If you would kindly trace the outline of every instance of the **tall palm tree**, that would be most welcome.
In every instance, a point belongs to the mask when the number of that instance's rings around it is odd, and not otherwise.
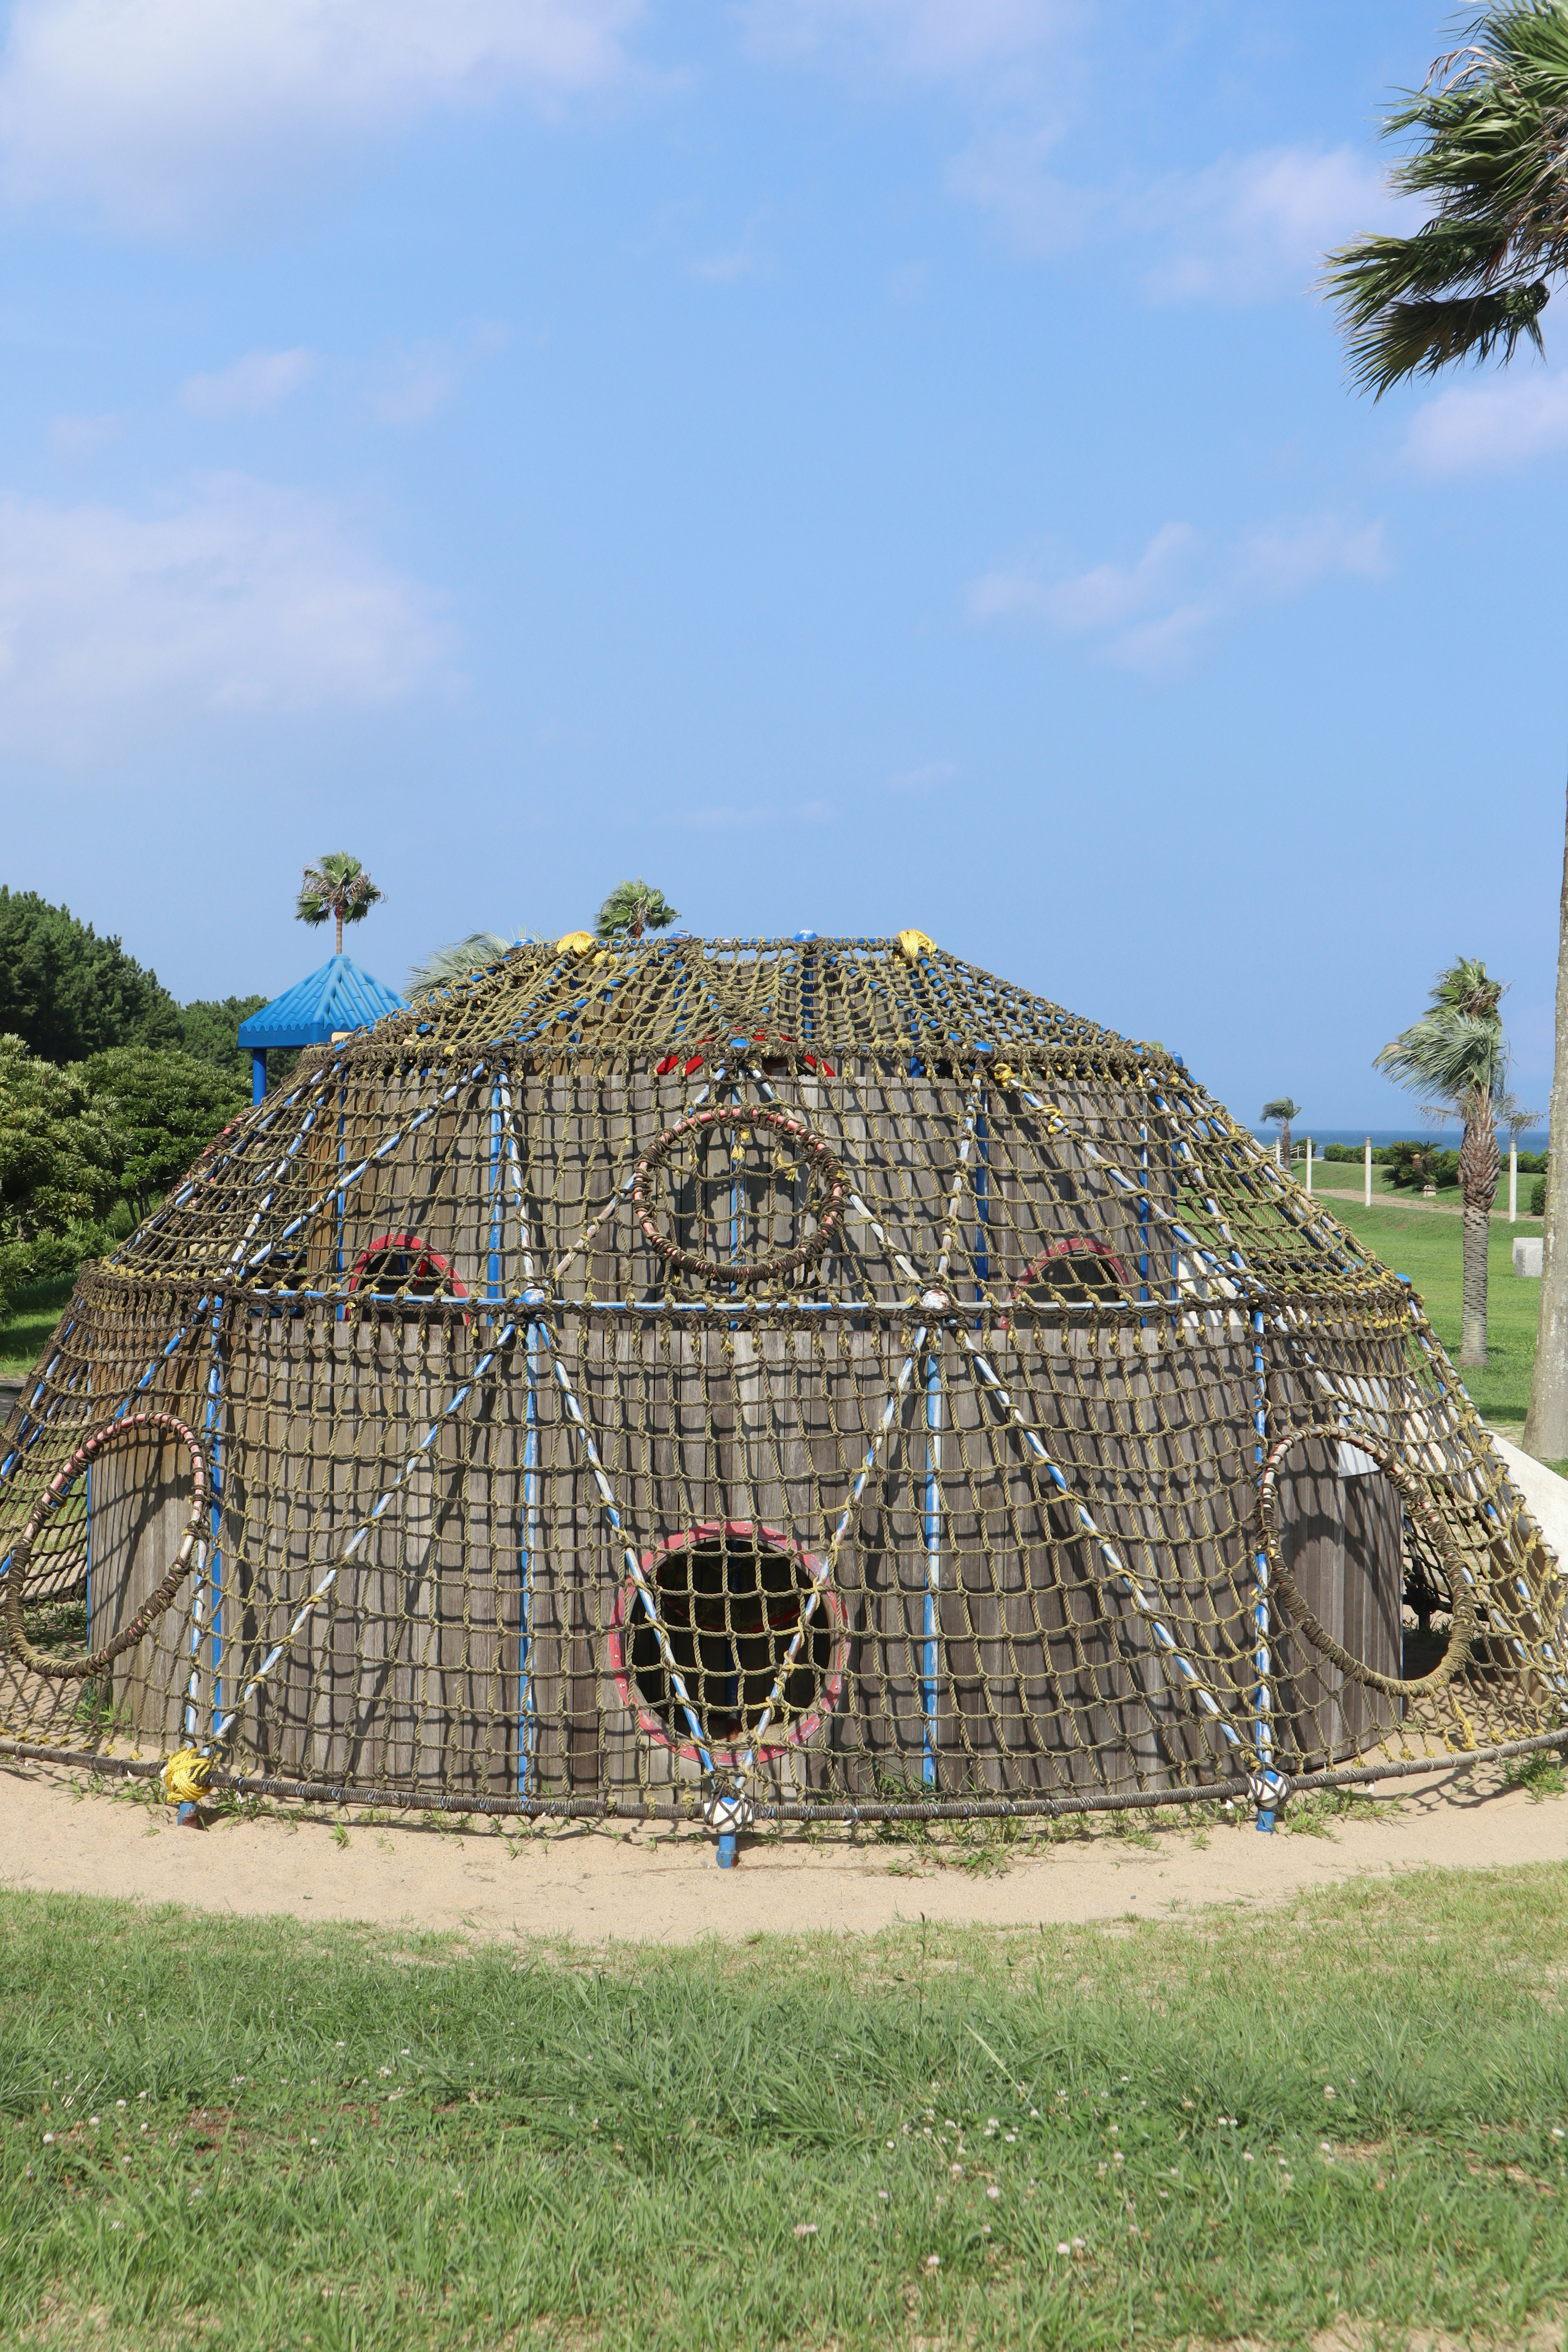
[[[1394,184],[1426,200],[1429,217],[1410,236],[1365,237],[1331,255],[1328,289],[1342,309],[1355,383],[1377,395],[1417,375],[1434,376],[1463,358],[1512,357],[1522,337],[1542,352],[1541,314],[1568,263],[1568,0],[1493,0],[1470,26],[1467,43],[1435,64],[1424,87],[1390,111],[1384,131],[1415,140],[1392,175]],[[1560,918],[1554,1068],[1549,1118],[1557,1147],[1548,1164],[1543,1281],[1537,1353],[1523,1444],[1541,1459],[1568,1456],[1568,853],[1565,849]]]
[[[1426,1012],[1374,1057],[1374,1066],[1426,1097],[1427,1104],[1458,1115],[1464,1128],[1458,1171],[1463,1199],[1463,1256],[1461,1366],[1484,1367],[1487,1356],[1489,1223],[1501,1166],[1497,1128],[1511,1108],[1506,1088],[1508,1057],[1499,1004],[1504,984],[1489,978],[1479,960],[1460,959],[1437,977]]]
[[[662,892],[639,879],[620,881],[605,900],[595,920],[595,934],[605,940],[624,929],[637,939],[647,930],[666,929],[679,919],[678,910],[668,904]]]
[[[335,916],[336,922],[336,954],[342,955],[344,924],[359,922],[384,896],[356,858],[344,851],[327,854],[303,871],[296,908],[297,919],[314,927]]]
[[[1291,1122],[1300,1115],[1301,1107],[1289,1097],[1272,1099],[1265,1104],[1260,1114],[1262,1122],[1278,1124],[1281,1131],[1281,1160],[1286,1171],[1289,1173],[1291,1161]]]

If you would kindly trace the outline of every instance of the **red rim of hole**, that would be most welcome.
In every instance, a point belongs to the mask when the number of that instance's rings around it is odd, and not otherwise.
[[[817,1610],[831,1630],[830,1664],[817,1701],[807,1713],[773,1727],[754,1753],[760,1761],[809,1744],[842,1697],[847,1664],[847,1624],[843,1603],[816,1557],[782,1530],[749,1521],[705,1521],[670,1537],[640,1556],[644,1578],[658,1591],[658,1565],[672,1554],[730,1537],[749,1538],[756,1547],[788,1557],[818,1590]],[[668,1722],[647,1705],[634,1686],[626,1654],[626,1630],[634,1611],[642,1612],[637,1586],[629,1573],[618,1588],[607,1643],[607,1659],[621,1704],[635,1716],[640,1728],[652,1741],[696,1765],[702,1761],[693,1740],[673,1737]],[[738,1768],[751,1748],[749,1740],[729,1745],[710,1743],[709,1754],[717,1769]],[[671,1716],[679,1719],[679,1702],[670,1696]]]
[[[395,1308],[440,1303],[445,1298],[467,1299],[468,1291],[443,1255],[427,1246],[416,1233],[389,1233],[373,1239],[355,1259],[346,1287],[352,1292],[360,1292],[362,1282],[375,1257],[395,1252],[413,1258],[413,1271],[405,1280],[421,1280],[426,1269],[444,1279],[447,1287],[433,1296],[397,1291],[363,1290],[364,1300]]]

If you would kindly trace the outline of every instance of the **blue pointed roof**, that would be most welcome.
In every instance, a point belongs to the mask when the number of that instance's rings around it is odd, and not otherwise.
[[[405,999],[341,953],[240,1024],[237,1044],[246,1051],[325,1043],[337,1034],[370,1026],[388,1014],[405,1009]]]

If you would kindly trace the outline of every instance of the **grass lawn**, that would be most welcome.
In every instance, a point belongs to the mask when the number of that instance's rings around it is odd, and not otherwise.
[[[11,1311],[0,1327],[0,1375],[16,1376],[31,1370],[70,1299],[75,1279],[67,1276],[18,1289],[10,1299]]]
[[[1287,2347],[1358,2318],[1401,2344],[1412,2326],[1494,2346],[1568,2303],[1568,2030],[1563,1999],[1568,1868],[1411,1874],[1336,1887],[1257,1917],[1219,1911],[1195,1923],[996,1931],[901,1928],[865,1941],[828,1936],[594,1957],[175,1913],[26,1893],[0,1895],[0,2340],[17,2347],[433,2347],[511,2344],[700,2347],[1003,2344],[1095,2349],[1233,2338]]]
[[[1406,1205],[1398,1207],[1331,1200],[1323,1204],[1337,1220],[1366,1243],[1390,1269],[1408,1276],[1422,1297],[1437,1336],[1457,1361],[1460,1337],[1462,1265],[1461,1218]],[[1514,1237],[1540,1234],[1541,1221],[1521,1218],[1516,1226],[1495,1218],[1490,1227],[1489,1262],[1489,1365],[1463,1373],[1464,1384],[1487,1421],[1521,1422],[1527,1411],[1542,1286],[1539,1280],[1519,1277],[1512,1273],[1511,1244]]]

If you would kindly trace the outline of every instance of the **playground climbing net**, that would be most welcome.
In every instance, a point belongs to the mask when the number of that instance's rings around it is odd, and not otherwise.
[[[220,1139],[138,1234],[83,1277],[11,1421],[0,1463],[0,1732],[15,1751],[176,1766],[175,1793],[221,1782],[465,1810],[786,1819],[1055,1810],[1181,1801],[1247,1788],[1268,1810],[1298,1780],[1554,1738],[1568,1723],[1563,1580],[1407,1285],[1385,1271],[1160,1048],[1130,1044],[906,934],[890,940],[563,942],[530,947],[312,1058]]]

